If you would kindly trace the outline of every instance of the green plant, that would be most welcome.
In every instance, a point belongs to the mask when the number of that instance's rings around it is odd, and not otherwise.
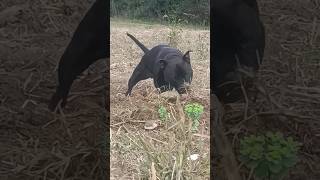
[[[169,113],[165,110],[167,109],[165,107],[161,105],[159,109],[158,110],[159,116],[162,123],[166,121],[167,120],[169,116],[168,117]]]
[[[294,141],[293,141],[292,137],[288,137],[286,140],[280,132],[274,133],[269,132],[264,135],[254,136],[256,135],[251,135],[240,140],[240,160],[245,164],[247,168],[252,170],[256,178],[263,179],[268,179],[277,180],[283,178],[288,172],[290,167],[293,167],[296,163],[298,159],[297,156],[297,152],[300,144]]]
[[[199,121],[204,109],[203,106],[197,103],[190,103],[192,104],[187,104],[184,109],[187,115],[192,121],[192,126],[191,130],[194,131],[196,131],[197,130],[200,123],[199,122]]]
[[[170,14],[172,15],[165,15],[165,16],[167,19],[169,25],[170,31],[168,35],[169,43],[170,46],[175,47],[177,48],[180,38],[182,32],[181,23],[182,20],[174,13]]]

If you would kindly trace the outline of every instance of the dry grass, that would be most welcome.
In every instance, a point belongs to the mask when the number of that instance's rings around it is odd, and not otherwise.
[[[133,90],[131,97],[125,97],[124,93],[127,91],[127,83],[132,72],[135,67],[141,59],[143,53],[131,39],[125,35],[127,31],[132,34],[149,48],[159,44],[168,42],[168,37],[170,30],[168,27],[159,25],[141,24],[119,21],[112,21],[111,26],[111,61],[110,66],[111,90],[110,92],[111,98],[111,179],[151,179],[152,174],[160,179],[175,177],[186,177],[196,179],[209,179],[209,77],[209,31],[203,30],[184,29],[180,35],[181,39],[178,44],[178,48],[183,51],[192,50],[191,57],[192,64],[194,71],[194,79],[192,85],[192,91],[189,95],[190,99],[182,101],[181,104],[170,101],[169,97],[176,96],[175,92],[169,92],[160,95],[156,93],[151,79],[140,82]],[[201,124],[199,130],[196,134],[190,133],[189,121],[187,118],[183,124],[181,105],[183,106],[190,102],[200,102],[204,107],[205,111],[201,119]],[[163,123],[160,123],[158,111],[160,105],[164,106],[170,114],[169,120]],[[159,125],[155,130],[148,130],[144,129],[144,124],[155,120]],[[195,161],[191,161],[186,158],[192,154],[199,154],[200,158]],[[154,162],[154,168],[151,167]]]
[[[289,176],[285,179],[292,179],[299,180],[303,179],[314,180],[319,179],[320,175],[320,168],[319,164],[320,158],[319,150],[320,118],[320,78],[320,63],[320,5],[318,1],[305,1],[301,0],[288,2],[284,0],[276,1],[273,0],[269,1],[259,1],[263,21],[266,28],[266,51],[264,61],[260,71],[259,77],[260,89],[265,92],[260,94],[257,102],[243,103],[233,104],[227,107],[227,113],[224,119],[227,135],[236,155],[239,153],[239,139],[246,135],[262,133],[268,131],[281,131],[285,136],[289,136],[304,144],[299,152],[299,163],[291,170]],[[221,172],[223,167],[220,161],[214,160],[215,172]],[[244,179],[248,178],[249,174],[248,170],[242,167],[239,172]]]
[[[0,4],[0,119],[0,179],[18,180],[23,179],[99,179],[102,172],[98,165],[101,159],[100,144],[97,140],[103,133],[102,129],[101,112],[103,107],[101,98],[103,83],[100,78],[99,63],[95,65],[97,72],[80,79],[73,86],[69,104],[65,112],[65,116],[52,114],[47,111],[47,102],[54,90],[56,65],[75,28],[90,5],[85,1],[58,1],[44,0],[40,1],[2,0]],[[135,177],[146,178],[155,173],[159,177],[167,172],[183,170],[183,175],[199,179],[208,178],[209,166],[209,88],[209,31],[184,29],[181,35],[185,41],[178,43],[180,49],[185,51],[190,49],[194,51],[191,55],[195,72],[190,101],[198,101],[206,107],[198,134],[191,134],[179,118],[179,109],[175,104],[167,102],[167,98],[156,94],[151,80],[142,82],[135,87],[131,98],[124,97],[127,81],[142,55],[141,50],[124,34],[128,31],[136,36],[150,48],[161,42],[168,42],[167,36],[170,30],[166,26],[133,24],[116,22],[112,24],[111,93],[111,149],[111,170],[113,179],[131,179]],[[315,0],[278,1],[272,0],[260,0],[260,4],[263,20],[267,30],[267,42],[266,55],[260,75],[261,83],[265,85],[266,93],[272,97],[272,102],[268,101],[264,95],[260,96],[257,103],[249,105],[248,118],[244,118],[244,104],[232,104],[226,116],[226,127],[229,139],[237,154],[239,138],[245,135],[269,130],[280,131],[304,144],[299,153],[300,161],[287,179],[305,179],[318,180],[320,175],[319,132],[320,106],[319,73],[320,41],[319,2]],[[160,125],[157,129],[148,131],[143,128],[146,121],[153,120],[158,121],[157,109],[160,104],[170,109],[171,117],[169,121]],[[196,161],[187,161],[185,157],[195,153],[200,154],[200,159]],[[246,178],[248,171],[242,167],[241,173]],[[215,172],[219,171],[218,165]]]
[[[103,103],[104,83],[103,73],[101,73],[105,67],[102,60],[91,67],[95,70],[89,76],[83,76],[74,83],[68,104],[63,115],[50,113],[47,109],[48,100],[55,90],[56,80],[56,69],[59,59],[76,27],[89,7],[90,3],[82,1],[59,1],[43,0],[39,1],[3,0],[0,3],[0,103],[0,180],[18,180],[22,179],[26,180],[45,179],[49,180],[64,179],[100,179],[104,176],[100,163],[105,166],[105,162],[101,163],[102,150],[100,146],[101,135],[106,131],[102,128],[105,121],[103,114],[104,107]]]

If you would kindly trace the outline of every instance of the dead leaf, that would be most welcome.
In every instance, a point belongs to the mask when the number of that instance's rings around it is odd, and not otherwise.
[[[157,126],[158,128],[158,123],[157,125],[156,121],[146,121],[144,128],[148,130],[151,130],[156,128]]]

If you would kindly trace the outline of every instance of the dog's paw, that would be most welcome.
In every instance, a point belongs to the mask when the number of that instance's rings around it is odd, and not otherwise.
[[[129,91],[128,90],[125,94],[126,98],[127,97],[131,96],[131,92]]]
[[[53,110],[54,112],[59,102],[61,101],[62,97],[60,97],[56,92],[51,98],[48,104],[48,107],[49,111],[53,112]]]

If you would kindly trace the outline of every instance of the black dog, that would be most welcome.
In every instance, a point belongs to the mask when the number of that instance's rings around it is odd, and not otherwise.
[[[170,90],[175,88],[179,94],[185,93],[191,83],[193,75],[193,72],[190,61],[189,50],[184,54],[180,51],[178,49],[172,48],[167,45],[159,45],[154,47],[150,50],[147,48],[133,36],[127,33],[127,34],[145,53],[140,62],[134,70],[129,80],[128,85],[128,89],[125,95],[130,95],[133,87],[140,81],[150,78],[153,78],[155,87],[160,89],[160,93]]]
[[[243,95],[240,82],[240,77],[248,77],[242,79],[247,79],[247,87],[249,87],[252,82],[252,78],[258,69],[263,57],[265,45],[265,33],[263,25],[259,18],[259,10],[256,0],[211,0],[211,11],[213,19],[213,23],[211,23],[212,37],[212,48],[213,66],[212,70],[213,82],[213,91],[222,102],[229,103],[239,100]],[[245,70],[249,76],[243,76],[244,74],[239,71],[241,69]]]
[[[69,44],[61,58],[59,65],[58,74],[59,84],[54,95],[52,97],[48,107],[52,112],[56,107],[62,98],[61,108],[65,106],[67,102],[67,97],[70,89],[73,82],[77,77],[79,75],[93,63],[98,60],[102,58],[110,57],[109,52],[109,39],[108,16],[107,11],[109,2],[106,0],[97,0],[88,11],[80,23],[75,31],[70,43]]]

